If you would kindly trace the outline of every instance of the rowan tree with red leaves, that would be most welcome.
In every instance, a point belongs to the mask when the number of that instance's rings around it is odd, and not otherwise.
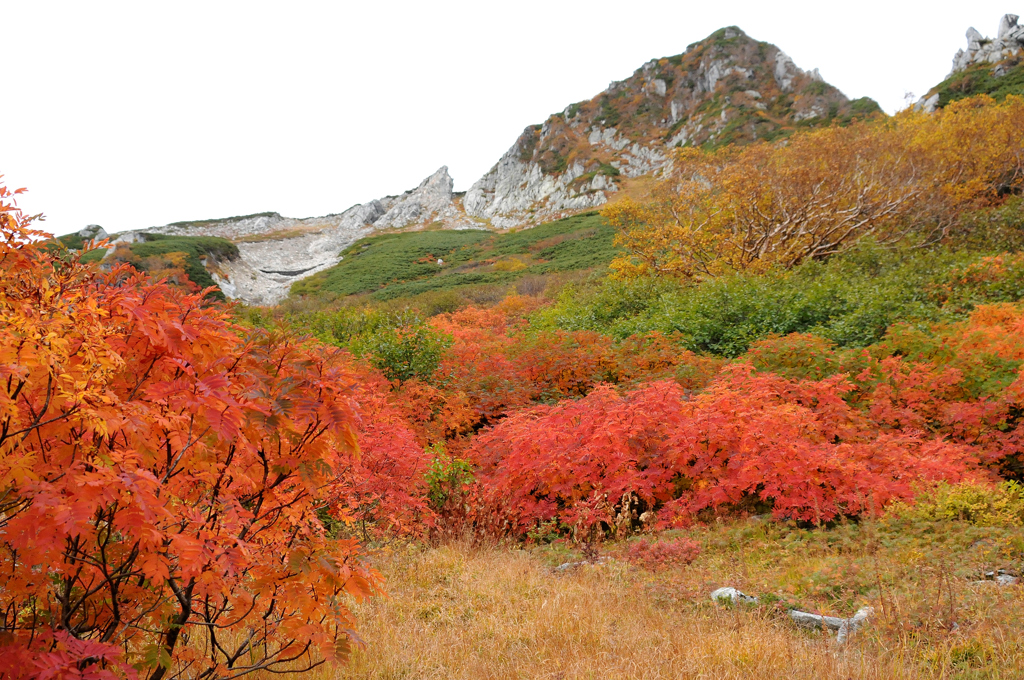
[[[286,334],[248,331],[233,324],[225,308],[206,305],[201,293],[190,294],[118,267],[106,273],[46,250],[7,190],[0,186],[0,522],[0,678],[141,676],[153,680],[173,677],[226,678],[262,670],[302,670],[345,655],[357,637],[346,601],[378,593],[381,583],[356,541],[333,537],[321,519],[341,474],[357,451],[355,388],[339,354]]]

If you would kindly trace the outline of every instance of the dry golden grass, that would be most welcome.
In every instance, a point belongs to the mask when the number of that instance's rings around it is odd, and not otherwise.
[[[797,679],[1024,678],[1020,586],[973,585],[970,575],[1019,549],[1019,530],[948,529],[949,536],[916,538],[853,526],[818,532],[781,528],[771,523],[746,522],[695,533],[706,549],[694,563],[652,574],[622,560],[621,544],[604,550],[621,558],[561,573],[551,565],[573,558],[567,551],[548,548],[473,547],[457,544],[433,548],[408,546],[379,553],[377,562],[387,578],[390,596],[358,607],[366,648],[355,653],[348,667],[315,670],[317,678],[792,678]],[[846,647],[838,648],[833,635],[796,629],[774,598],[780,595],[787,602],[833,614],[850,616],[859,604],[873,604],[880,613]],[[707,599],[712,588],[728,584],[764,596],[761,607],[718,607]]]
[[[615,204],[622,200],[627,199],[633,200],[639,202],[649,200],[653,189],[657,186],[657,182],[655,178],[649,175],[645,175],[633,178],[629,178],[622,176],[618,177],[619,191],[607,194],[608,202],[601,208],[605,208]]]

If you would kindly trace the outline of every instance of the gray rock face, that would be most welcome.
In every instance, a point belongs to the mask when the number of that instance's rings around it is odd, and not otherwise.
[[[792,84],[795,79],[801,72],[790,57],[783,52],[779,51],[776,57],[774,72],[774,76],[777,83],[784,92],[788,92],[792,91]]]
[[[494,226],[501,228],[520,226],[531,222],[556,219],[566,212],[584,210],[601,205],[607,201],[605,192],[618,190],[604,174],[597,174],[588,181],[581,183],[574,182],[585,174],[585,167],[578,163],[570,166],[560,176],[545,174],[538,163],[521,160],[518,144],[507,151],[495,166],[471,187],[464,198],[465,211],[469,215],[489,219]],[[590,134],[597,144],[605,143],[605,131],[595,131]],[[615,130],[610,129],[609,145],[616,145]],[[622,139],[622,149],[628,142]]]
[[[1017,27],[1019,16],[1014,14],[1006,14],[1001,18],[998,30],[997,37],[1000,40],[1008,40],[1011,34]]]
[[[234,260],[206,263],[213,277],[227,297],[256,305],[274,305],[286,297],[293,283],[338,264],[342,250],[358,239],[382,229],[397,229],[438,220],[448,228],[459,229],[474,228],[479,225],[464,216],[453,203],[453,182],[446,167],[442,167],[414,189],[402,194],[358,204],[339,214],[302,219],[287,218],[275,213],[232,219],[168,225],[144,230],[145,232],[191,236],[216,236],[236,242],[240,257]],[[115,243],[130,243],[143,239],[142,232],[128,232],[119,236]]]
[[[954,58],[951,74],[964,70],[974,64],[996,64],[1004,60],[1017,56],[1024,55],[1024,26],[1018,25],[1019,15],[1011,14],[1005,14],[1000,21],[996,39],[987,39],[973,27],[969,28],[966,34],[968,45],[966,50],[959,50]]]
[[[396,198],[384,214],[371,221],[376,229],[400,228],[433,216],[437,216],[450,206],[453,196],[453,181],[448,172],[448,166],[444,166],[425,180],[415,189],[407,192]]]
[[[537,162],[523,160],[518,141],[502,157],[496,165],[470,188],[463,201],[468,215],[489,219],[495,227],[507,228],[559,218],[570,212],[594,208],[606,203],[608,194],[619,190],[613,178],[600,172],[588,171],[581,163],[573,163],[560,175],[546,174]],[[632,177],[653,173],[666,167],[671,163],[665,148],[644,146],[621,135],[615,127],[604,128],[599,125],[592,125],[586,137],[592,147],[610,152],[620,159],[611,163],[623,176]],[[581,182],[577,180],[587,174],[593,175]],[[546,135],[542,128],[541,139]]]

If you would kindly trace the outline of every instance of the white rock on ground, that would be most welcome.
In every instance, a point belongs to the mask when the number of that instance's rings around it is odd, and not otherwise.
[[[711,600],[717,602],[730,601],[734,603],[740,602],[754,604],[758,603],[758,598],[744,593],[733,587],[723,587],[717,589],[710,594]]]
[[[838,632],[837,643],[842,645],[853,632],[865,624],[874,611],[872,607],[863,607],[854,616],[848,619],[814,614],[793,609],[789,612],[791,619],[800,627],[815,629],[827,628]]]

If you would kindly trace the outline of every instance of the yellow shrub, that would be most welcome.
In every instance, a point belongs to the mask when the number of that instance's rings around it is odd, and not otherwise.
[[[510,272],[519,271],[528,267],[526,264],[517,258],[513,257],[506,260],[497,261],[493,266],[494,271]]]
[[[942,482],[926,493],[920,494],[912,504],[898,503],[890,507],[890,516],[907,519],[930,521],[955,520],[966,521],[979,526],[998,527],[1024,527],[1024,486],[1011,480],[995,486],[967,482],[953,485]]]

